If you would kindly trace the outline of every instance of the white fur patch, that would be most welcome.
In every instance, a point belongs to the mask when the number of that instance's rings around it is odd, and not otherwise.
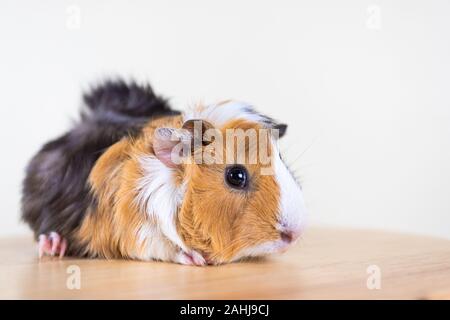
[[[305,221],[306,215],[306,209],[302,190],[281,158],[278,151],[278,149],[275,145],[273,148],[273,163],[276,180],[280,190],[280,197],[279,208],[280,214],[279,229],[280,231],[287,230],[298,232],[300,231]]]
[[[166,166],[155,157],[151,155],[143,156],[139,159],[144,172],[142,177],[138,183],[138,189],[139,191],[137,199],[142,211],[147,212],[148,216],[156,217],[162,232],[168,239],[182,249],[188,251],[185,246],[176,229],[176,218],[178,210],[182,202],[185,190],[185,186],[178,187],[174,182],[174,170]],[[140,234],[141,240],[146,234]],[[146,231],[143,228],[142,232]]]
[[[175,246],[168,242],[158,226],[147,223],[141,226],[137,234],[140,245],[146,246],[144,253],[138,250],[132,258],[141,260],[151,260],[156,259],[164,261],[172,261],[174,257],[173,248]]]
[[[237,101],[231,101],[221,104],[213,104],[206,106],[195,107],[183,114],[183,120],[185,121],[195,119],[200,119],[209,121],[210,123],[219,128],[224,126],[227,122],[240,119],[247,120],[259,123],[260,122],[264,122],[267,118],[253,111],[250,105],[246,103]]]

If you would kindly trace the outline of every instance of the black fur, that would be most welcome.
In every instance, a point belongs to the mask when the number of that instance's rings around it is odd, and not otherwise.
[[[62,136],[45,144],[42,148],[31,160],[26,170],[26,175],[23,185],[22,210],[22,219],[28,223],[37,238],[39,234],[44,234],[55,231],[69,240],[68,254],[73,254],[81,248],[71,245],[71,238],[85,215],[88,207],[96,204],[95,200],[91,194],[87,182],[88,176],[96,161],[107,148],[124,137],[137,135],[142,127],[152,118],[160,116],[174,115],[180,113],[171,109],[165,100],[155,95],[150,86],[140,86],[135,83],[127,83],[121,80],[107,81],[83,96],[87,108],[81,111],[81,120],[68,132]]]

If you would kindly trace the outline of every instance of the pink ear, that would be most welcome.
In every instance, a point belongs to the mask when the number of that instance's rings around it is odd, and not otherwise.
[[[153,146],[154,152],[156,157],[168,167],[174,168],[178,166],[181,162],[181,157],[183,149],[183,145],[182,143],[184,139],[189,139],[189,137],[184,137],[182,132],[178,132],[176,129],[170,128],[159,128],[155,130],[153,142]]]

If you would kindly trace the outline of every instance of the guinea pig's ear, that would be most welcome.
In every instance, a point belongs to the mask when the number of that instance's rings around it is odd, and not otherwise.
[[[192,151],[194,152],[197,148],[208,145],[212,141],[204,140],[204,133],[208,130],[214,128],[212,124],[207,121],[200,119],[192,119],[186,121],[181,128],[188,131],[192,137]]]
[[[211,141],[203,139],[204,133],[209,129],[213,128],[212,124],[206,121],[197,119],[193,119],[185,122],[181,129],[169,128],[157,128],[154,133],[153,142],[153,149],[156,157],[168,167],[174,168],[183,163],[184,158],[191,155],[200,148],[211,143]]]
[[[180,154],[182,150],[183,142],[190,141],[191,139],[189,133],[179,130],[172,128],[164,128],[157,128],[154,133],[153,142],[153,149],[156,157],[163,163],[168,167],[176,167],[181,163],[177,160],[180,160]]]
[[[288,125],[286,124],[274,124],[272,128],[273,129],[278,130],[278,137],[281,138],[286,134],[287,129]]]

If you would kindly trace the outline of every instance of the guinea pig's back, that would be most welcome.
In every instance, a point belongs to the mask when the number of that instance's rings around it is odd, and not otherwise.
[[[22,209],[22,219],[29,224],[36,236],[54,231],[70,240],[83,219],[89,206],[96,202],[90,192],[87,180],[96,161],[106,149],[124,137],[138,134],[143,126],[152,118],[162,116],[178,114],[178,112],[171,110],[166,101],[154,94],[150,86],[140,86],[134,83],[128,84],[123,81],[109,81],[95,88],[83,96],[87,108],[81,112],[81,118],[70,131],[60,137],[45,144],[29,163],[26,170],[26,174],[23,184]],[[75,248],[69,248],[68,254],[74,253]]]

